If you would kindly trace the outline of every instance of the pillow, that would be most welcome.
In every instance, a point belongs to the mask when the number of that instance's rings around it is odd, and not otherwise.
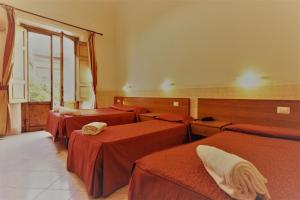
[[[117,110],[129,112],[133,112],[135,110],[131,107],[130,107],[122,105],[113,105],[109,107]]]
[[[150,112],[147,109],[142,107],[136,106],[120,105],[115,104],[109,107],[111,108],[122,111],[129,112],[135,112],[136,114],[140,114]]]
[[[164,120],[164,121],[177,122],[188,122],[192,120],[192,118],[188,116],[179,114],[161,114],[157,116],[156,115],[155,119]]]
[[[264,126],[260,125],[244,124],[237,124],[233,125],[230,125],[225,127],[224,130],[240,132],[244,133],[257,135],[261,136],[272,137],[289,139],[300,140],[300,130],[298,129],[286,128],[278,127]]]
[[[80,111],[79,110],[66,107],[59,107],[59,113],[63,115],[80,115]]]

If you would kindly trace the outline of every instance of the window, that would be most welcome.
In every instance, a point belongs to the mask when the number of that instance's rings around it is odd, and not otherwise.
[[[52,58],[53,66],[52,70],[53,76],[52,84],[53,92],[53,101],[52,103],[53,107],[58,106],[60,105],[61,99],[61,87],[60,81],[61,83],[60,58],[60,37],[58,36],[53,36],[52,39],[52,47],[53,53]]]
[[[10,81],[9,94],[9,99],[11,103],[18,103],[25,102],[51,104],[52,107],[61,105],[71,107],[79,106],[79,108],[93,108],[95,97],[93,93],[92,77],[89,64],[87,43],[79,41],[74,37],[64,34],[22,24],[21,26],[17,26],[16,32],[15,45],[14,65]]]
[[[64,36],[63,39],[63,81],[64,101],[66,102],[70,102],[75,101],[75,91],[76,93],[75,82],[76,71],[75,64],[75,51],[74,53],[75,46],[74,41]]]
[[[29,72],[29,102],[51,102],[51,71],[50,73],[51,65],[51,38],[50,36],[32,32],[28,32],[28,58],[29,64],[28,62]]]
[[[27,30],[27,42],[28,52],[26,56],[28,60],[27,68],[28,72],[28,102],[51,102],[52,106],[66,105],[75,106],[76,96],[76,58],[75,51],[76,43],[73,37],[62,34],[27,26],[25,26]],[[18,63],[17,58],[15,63]]]

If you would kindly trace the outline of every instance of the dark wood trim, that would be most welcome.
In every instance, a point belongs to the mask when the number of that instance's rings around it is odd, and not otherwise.
[[[52,110],[53,106],[53,37],[51,34],[50,45],[50,58],[51,56],[50,63],[50,85],[51,101],[51,107],[50,107]]]
[[[70,39],[75,42],[76,40],[80,40],[78,39],[80,38],[72,36],[64,33],[64,36]]]
[[[59,35],[59,33],[45,29],[38,27],[33,26],[21,23],[20,25],[28,31],[42,34],[51,36],[52,35]]]
[[[29,38],[28,34],[29,36],[27,29],[26,31],[26,60],[27,58],[26,63],[26,69],[27,75],[26,73],[27,78],[26,91],[27,89],[26,93],[27,91],[27,102],[31,101],[30,100],[29,89],[30,76],[29,73],[30,75],[29,68],[29,47],[28,42]]]
[[[44,130],[46,126],[47,116],[51,106],[51,102],[38,102],[34,103],[22,103],[21,105],[22,111],[22,132],[35,131],[40,130]]]
[[[150,112],[155,113],[172,113],[179,114],[190,115],[190,99],[188,98],[173,98],[153,97],[121,97],[118,96],[114,97],[114,103],[117,104],[125,105],[140,106],[145,108],[149,110]],[[178,101],[179,105],[174,107],[173,103]]]
[[[21,9],[15,7],[2,3],[0,3],[0,5],[7,6],[11,7],[20,12],[21,12],[32,15],[42,18],[52,21],[66,25],[72,27],[86,31],[94,33],[102,36],[104,34],[99,32],[98,32],[88,29],[84,28],[68,23],[58,20],[48,17],[43,16],[35,13],[31,12]]]
[[[29,102],[25,104],[32,105],[46,105],[51,104],[51,101],[46,101],[42,102]]]
[[[75,82],[75,89],[74,87],[75,91],[75,95],[74,99],[76,103],[78,99],[77,97],[78,97],[77,93],[77,89],[78,83],[76,83],[80,80],[77,80],[77,74],[78,76],[77,69],[77,64],[76,60],[78,59],[76,59],[77,55],[76,56],[77,49],[76,51],[77,47],[77,41],[79,40],[75,40],[73,41],[74,43],[74,62],[75,66],[74,64],[75,76],[75,80],[74,78]],[[77,106],[77,102],[75,105],[76,110],[78,108]]]
[[[60,37],[60,98],[61,96],[60,102],[61,106],[64,106],[64,89],[63,85],[64,76],[63,71],[64,73],[64,66],[63,62],[64,64],[63,53],[63,38],[64,34],[65,33],[61,32]]]
[[[275,100],[253,99],[218,99],[198,98],[198,118],[210,116],[217,120],[235,123],[244,123],[261,125],[283,127],[296,128],[300,128],[300,100]],[[277,114],[277,106],[284,107],[290,107],[290,114]]]
[[[60,36],[60,32],[57,32],[42,28],[30,25],[29,25],[22,23],[19,25],[21,26],[27,30],[27,31],[43,34],[47,35],[51,35]],[[69,35],[64,33],[64,36],[74,41],[79,40],[79,38],[74,36]]]

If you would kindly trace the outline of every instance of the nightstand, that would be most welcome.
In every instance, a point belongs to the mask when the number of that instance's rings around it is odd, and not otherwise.
[[[221,131],[223,127],[227,126],[231,124],[230,122],[216,121],[192,121],[191,124],[191,131],[192,135],[195,135],[204,137],[208,137],[213,135]]]
[[[161,115],[158,113],[145,113],[137,115],[140,117],[138,117],[140,122],[145,121],[151,120],[155,119],[156,116]]]

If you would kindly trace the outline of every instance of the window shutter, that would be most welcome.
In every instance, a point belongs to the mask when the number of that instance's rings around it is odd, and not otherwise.
[[[28,100],[27,79],[27,72],[28,66],[27,68],[28,63],[27,58],[27,31],[23,27],[17,26],[16,29],[15,40],[15,44],[14,55],[12,72],[9,87],[9,99],[10,103],[18,103],[27,102]]]
[[[88,55],[88,47],[86,42],[78,42],[77,54],[78,70],[79,71],[78,76],[78,99],[81,105],[80,107],[85,108],[93,108],[93,98],[92,93],[93,95],[92,86],[92,78]]]

